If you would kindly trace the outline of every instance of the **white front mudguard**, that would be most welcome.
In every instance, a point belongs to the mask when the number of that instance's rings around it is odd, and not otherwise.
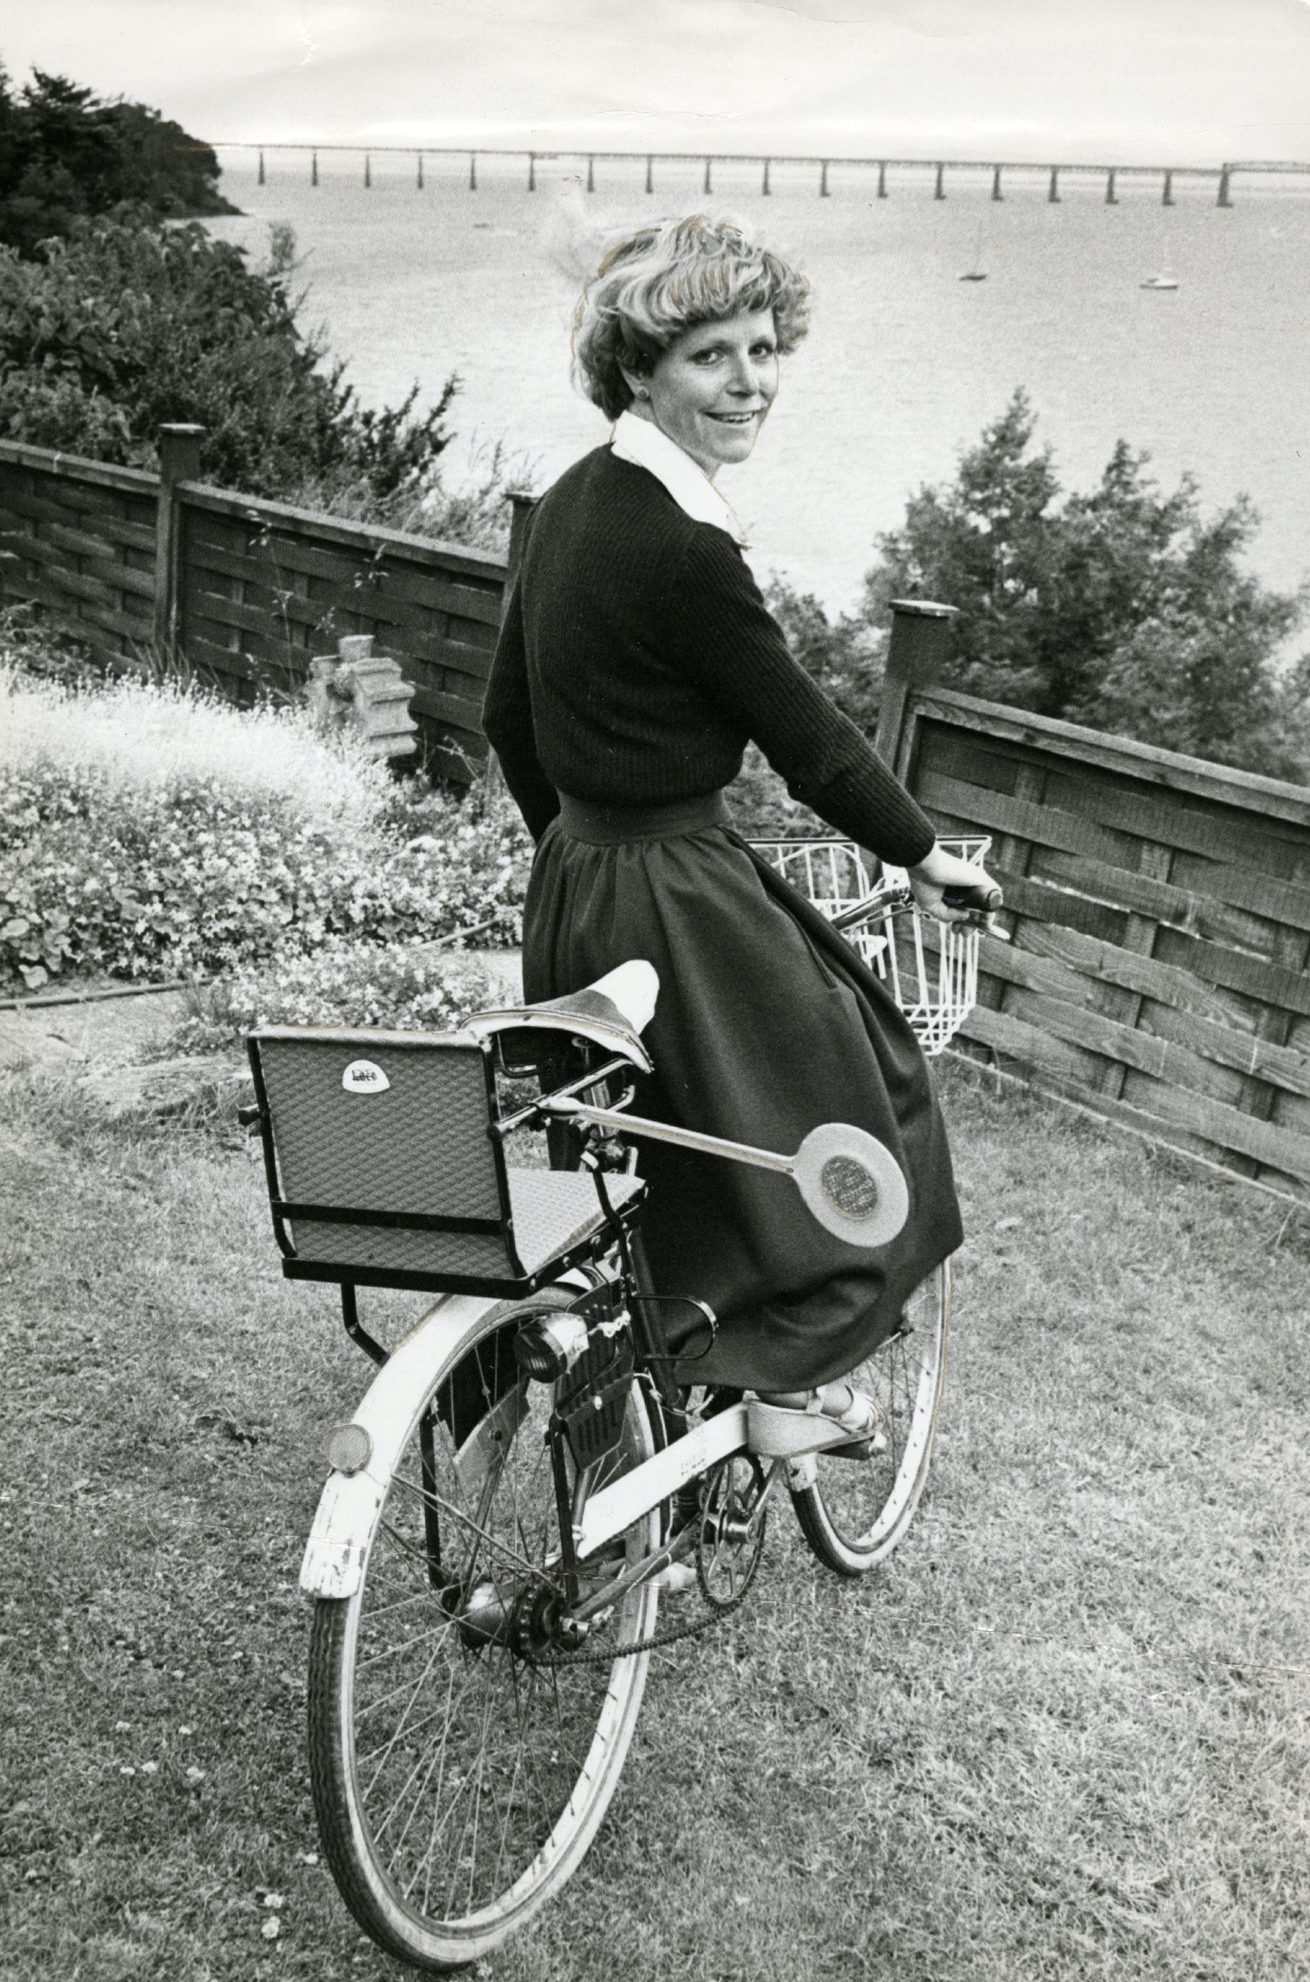
[[[358,1588],[369,1538],[398,1460],[440,1369],[472,1337],[488,1311],[503,1303],[481,1296],[449,1295],[438,1301],[390,1354],[350,1420],[367,1432],[372,1450],[366,1468],[350,1476],[334,1471],[326,1482],[312,1526],[300,1573],[300,1589],[313,1597],[347,1598]]]

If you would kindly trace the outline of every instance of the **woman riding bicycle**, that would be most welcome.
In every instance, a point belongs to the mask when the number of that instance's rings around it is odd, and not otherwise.
[[[821,1122],[849,1121],[885,1142],[909,1181],[909,1217],[895,1240],[865,1252],[817,1227],[781,1177],[662,1145],[648,1148],[641,1167],[654,1186],[643,1239],[660,1292],[709,1302],[720,1322],[712,1351],[682,1369],[687,1380],[753,1390],[785,1407],[823,1408],[859,1436],[871,1427],[870,1407],[843,1379],[896,1327],[909,1294],[962,1239],[945,1131],[922,1052],[893,999],[838,934],[734,833],[723,794],[752,739],[798,797],[843,835],[908,870],[919,907],[951,921],[943,890],[991,884],[937,844],[932,824],[858,731],[793,658],[742,557],[743,534],[714,477],[749,456],[778,389],[779,361],[807,331],[808,281],[731,223],[696,217],[640,230],[608,252],[575,312],[574,356],[581,385],[614,425],[612,437],[568,470],[534,508],[491,673],[485,729],[537,846],[524,916],[524,989],[530,1001],[560,997],[636,956],[655,964],[662,991],[647,1037],[657,1071],[642,1107],[665,1120],[771,1149],[792,1149]]]

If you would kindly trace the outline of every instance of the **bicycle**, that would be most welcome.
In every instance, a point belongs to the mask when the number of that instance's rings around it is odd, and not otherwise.
[[[790,1155],[733,1144],[632,1114],[636,1078],[652,1069],[640,1032],[653,1007],[652,967],[633,961],[572,998],[474,1013],[456,1035],[301,1027],[262,1027],[248,1041],[275,1229],[287,1277],[339,1282],[345,1329],[379,1367],[353,1418],[328,1436],[329,1474],[307,1544],[300,1586],[315,1599],[309,1662],[309,1766],[324,1851],[346,1906],[378,1946],[420,1968],[442,1973],[486,1955],[560,1890],[587,1850],[615,1790],[637,1719],[652,1651],[735,1611],[759,1573],[769,1509],[786,1489],[815,1557],[841,1576],[864,1575],[903,1539],[925,1484],[945,1377],[951,1293],[948,1264],[917,1289],[896,1331],[850,1378],[875,1404],[877,1429],[855,1441],[834,1419],[768,1407],[749,1394],[679,1388],[669,1339],[680,1318],[684,1365],[713,1337],[714,1316],[699,1303],[662,1300],[643,1264],[634,1139],[668,1140],[787,1174],[817,1217],[853,1242],[883,1244],[905,1219],[905,1182],[884,1146],[848,1125],[824,1125]],[[442,1297],[390,1353],[360,1323],[358,1285],[434,1290]],[[661,1592],[691,1570],[700,1598],[695,1616],[660,1629]],[[837,911],[866,934],[897,892],[895,877]],[[544,1138],[580,1167],[524,1163]]]

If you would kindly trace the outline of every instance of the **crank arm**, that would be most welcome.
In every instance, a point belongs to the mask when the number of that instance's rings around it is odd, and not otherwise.
[[[690,1551],[695,1539],[694,1525],[685,1529],[669,1542],[645,1556],[629,1570],[590,1595],[567,1613],[570,1622],[583,1623],[615,1605],[632,1589],[651,1580],[672,1564]],[[585,1575],[587,1565],[583,1562],[582,1570]]]

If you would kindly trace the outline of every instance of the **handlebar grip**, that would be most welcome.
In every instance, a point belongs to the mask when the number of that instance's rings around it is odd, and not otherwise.
[[[996,913],[1003,905],[1003,892],[998,886],[985,887],[971,885],[962,887],[948,887],[943,890],[943,903],[948,908],[984,914]]]

